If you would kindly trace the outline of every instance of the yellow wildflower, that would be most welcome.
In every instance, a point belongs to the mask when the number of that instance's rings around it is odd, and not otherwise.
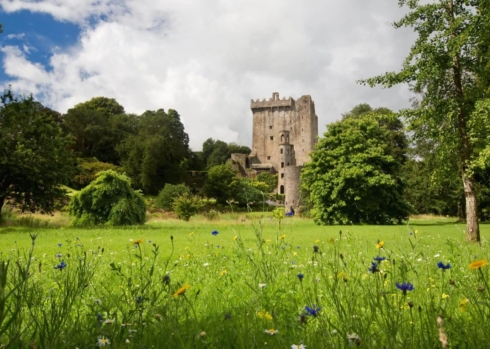
[[[321,241],[318,239],[314,241],[316,242],[314,243],[319,243]]]
[[[459,307],[461,312],[465,312],[467,310],[466,308],[468,303],[470,302],[469,299],[465,298],[463,298],[460,302]]]
[[[173,295],[174,298],[176,298],[185,294],[186,290],[190,288],[191,286],[187,284],[185,284],[185,285],[178,289]]]
[[[279,333],[279,331],[274,329],[268,329],[267,331],[267,328],[264,332],[268,334],[273,335]]]
[[[343,279],[343,281],[347,281],[348,279],[348,278],[347,274],[343,271],[339,272],[337,276],[339,280],[340,279]]]
[[[223,276],[227,274],[227,270],[222,270],[220,273],[221,276]]]
[[[383,248],[384,244],[384,241],[380,241],[376,244],[376,248],[379,249]]]
[[[271,242],[271,240],[269,239],[267,239],[266,242],[267,243]]]
[[[443,299],[449,298],[449,295],[444,293],[443,293],[441,297]]]
[[[487,260],[478,260],[469,264],[469,268],[473,270],[487,265],[488,264]]]
[[[190,236],[194,235],[194,232],[192,232],[188,235]]]
[[[335,240],[331,237],[329,240],[330,245],[331,244],[334,244],[335,242]]]
[[[286,236],[286,234],[282,234],[284,235],[279,236],[279,239],[284,239]]]
[[[262,310],[262,311],[257,312],[257,316],[260,318],[262,318],[268,320],[272,320],[272,317],[270,313],[265,311],[266,310]]]
[[[234,236],[233,240],[234,238],[235,242],[238,238],[238,236]]]
[[[142,244],[143,242],[143,240],[141,239],[136,239],[138,240],[134,240],[132,243],[133,246]]]

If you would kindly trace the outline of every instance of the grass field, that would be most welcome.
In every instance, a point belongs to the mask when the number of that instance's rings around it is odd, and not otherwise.
[[[403,226],[315,226],[311,220],[294,218],[274,219],[270,213],[225,214],[215,222],[196,216],[189,222],[155,219],[141,227],[77,229],[67,227],[35,229],[20,227],[0,228],[0,259],[10,259],[8,291],[20,285],[5,302],[11,308],[0,324],[0,345],[10,343],[15,347],[26,347],[30,344],[40,348],[89,348],[106,345],[116,348],[287,348],[304,345],[309,348],[347,347],[382,348],[441,348],[446,337],[450,348],[485,348],[490,344],[488,267],[469,269],[470,262],[489,259],[487,238],[490,234],[489,225],[481,225],[483,242],[480,246],[464,241],[464,226],[448,218],[430,218],[414,220]],[[410,283],[415,289],[403,292],[395,284]],[[33,253],[29,255],[32,242],[29,233],[37,233]],[[438,262],[450,263],[449,270],[438,268]],[[373,266],[373,257],[386,258]],[[29,268],[30,277],[24,280],[25,268]],[[16,318],[6,327],[9,315]],[[442,325],[437,322],[438,314],[442,316]]]

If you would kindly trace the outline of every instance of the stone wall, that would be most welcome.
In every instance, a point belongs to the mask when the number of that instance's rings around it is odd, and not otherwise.
[[[286,177],[285,186],[285,211],[288,212],[294,211],[298,212],[298,207],[301,206],[300,185],[300,175],[302,166],[289,166],[285,168],[285,179]]]

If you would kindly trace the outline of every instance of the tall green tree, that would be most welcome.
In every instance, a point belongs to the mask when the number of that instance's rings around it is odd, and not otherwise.
[[[162,109],[155,111],[147,111],[138,117],[136,134],[128,136],[117,148],[121,155],[123,167],[131,178],[134,186],[142,190],[146,193],[156,195],[164,187],[165,183],[179,183],[185,175],[186,165],[190,152],[188,144],[189,139],[177,111],[170,109],[167,113]]]
[[[64,135],[56,120],[50,113],[46,113],[46,108],[31,97],[16,97],[9,89],[1,96],[0,115],[0,220],[2,207],[7,200],[19,206],[22,210],[37,211],[48,213],[53,211],[56,200],[64,197],[65,193],[61,186],[68,182],[73,169],[74,162],[69,148],[70,140]]]
[[[479,155],[470,138],[471,130],[471,120],[474,116],[475,104],[480,100],[488,97],[490,55],[488,49],[490,43],[489,26],[489,2],[485,0],[439,0],[424,5],[417,0],[399,0],[400,6],[408,7],[409,13],[393,24],[395,28],[410,27],[417,33],[418,37],[399,72],[390,72],[363,81],[371,86],[380,85],[387,87],[402,83],[410,84],[412,91],[421,96],[413,109],[401,111],[410,123],[411,129],[418,138],[432,139],[438,143],[437,151],[440,165],[444,166],[444,161],[451,161],[455,155],[465,196],[467,228],[466,235],[468,240],[480,241],[480,234],[477,210],[477,196],[474,173],[471,169],[472,163]]]
[[[209,137],[203,144],[201,155],[201,160],[206,166],[209,169],[215,166],[225,164],[230,158],[232,153],[250,154],[251,150],[249,147],[237,145],[236,143],[231,143],[227,144],[226,142],[219,140],[215,140]]]
[[[398,223],[407,218],[410,211],[410,207],[403,197],[404,186],[400,175],[402,164],[402,160],[393,141],[393,137],[388,125],[395,123],[396,117],[392,114],[383,114],[370,112],[354,117],[348,117],[338,122],[328,125],[327,131],[317,145],[311,155],[311,161],[304,166],[301,176],[301,187],[309,193],[309,201],[315,206],[311,211],[312,216],[317,224],[350,223],[388,224]]]
[[[227,164],[220,165],[212,167],[208,172],[208,176],[205,182],[203,189],[204,194],[208,197],[216,199],[217,203],[222,204],[226,204],[227,200],[233,199],[237,191],[240,182],[236,176],[236,172],[232,169],[231,165],[227,163]]]

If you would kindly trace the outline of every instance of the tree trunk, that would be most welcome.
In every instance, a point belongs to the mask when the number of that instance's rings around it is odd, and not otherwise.
[[[478,218],[477,213],[477,203],[476,196],[474,179],[472,177],[468,177],[464,172],[463,175],[463,182],[465,195],[466,207],[466,236],[467,240],[473,241],[480,242],[480,235]]]

